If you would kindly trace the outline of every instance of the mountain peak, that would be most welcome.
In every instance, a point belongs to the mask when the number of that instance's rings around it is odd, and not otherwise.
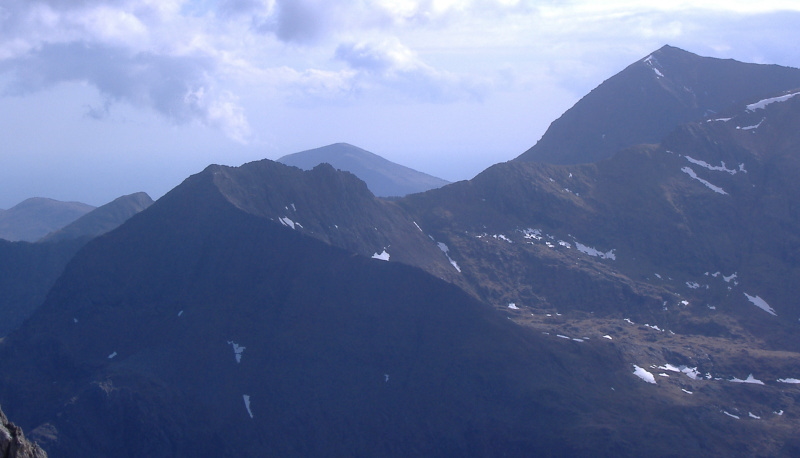
[[[425,191],[447,185],[447,181],[415,170],[390,161],[378,155],[348,143],[333,144],[284,156],[278,159],[279,162],[306,170],[309,170],[321,163],[329,163],[335,168],[353,173],[367,184],[368,188],[377,196],[383,197],[400,196]]]
[[[572,164],[594,162],[609,157],[619,150],[633,145],[659,142],[678,125],[700,120],[730,107],[739,101],[800,87],[800,69],[769,65],[743,63],[734,60],[703,57],[673,46],[665,45],[627,67],[598,86],[551,124],[541,139],[531,148],[519,156],[516,160],[560,164]]]

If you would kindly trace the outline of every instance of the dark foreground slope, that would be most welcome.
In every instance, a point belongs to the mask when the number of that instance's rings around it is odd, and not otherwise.
[[[550,456],[635,456],[645,447],[651,455],[694,454],[731,455],[778,450],[784,442],[749,440],[764,432],[768,423],[730,423],[711,406],[665,403],[654,396],[651,386],[637,379],[613,342],[600,339],[574,341],[530,332],[453,286],[410,266],[372,259],[330,245],[270,219],[244,211],[228,199],[236,193],[241,204],[246,193],[228,180],[230,170],[214,166],[195,176],[113,232],[89,243],[72,261],[36,314],[19,330],[0,343],[0,403],[55,456]]]
[[[671,46],[665,46],[605,81],[553,122],[540,140],[516,160],[560,164],[573,164],[594,162],[611,156],[621,149],[640,144],[659,142],[678,125],[703,119],[728,108],[737,101],[765,96],[776,92],[800,87],[800,70],[776,65],[761,65],[699,56]]]
[[[434,189],[446,185],[447,181],[390,161],[373,153],[346,143],[338,143],[323,147],[292,154],[279,158],[278,162],[306,170],[310,170],[322,163],[327,163],[338,169],[350,172],[357,176],[366,183],[371,192],[380,197],[402,196]]]

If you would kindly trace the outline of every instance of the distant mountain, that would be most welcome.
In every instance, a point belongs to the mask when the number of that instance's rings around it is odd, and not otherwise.
[[[63,202],[51,199],[37,197],[28,199],[7,210],[0,212],[0,238],[10,241],[36,241],[47,234],[72,222],[95,208],[89,205],[77,202]]]
[[[785,90],[800,88],[800,69],[770,65],[761,65],[699,56],[672,46],[664,46],[605,81],[553,122],[540,140],[515,160],[565,164],[590,163],[609,157],[620,149],[639,144],[657,143],[678,125],[711,117],[739,101],[763,96]]]
[[[84,237],[95,237],[105,233],[117,227],[133,215],[149,207],[154,202],[144,191],[120,197],[109,203],[90,211],[70,224],[47,235],[40,240],[47,242]]]
[[[365,182],[374,195],[382,197],[400,196],[425,191],[443,186],[450,182],[392,162],[366,150],[344,143],[338,143],[323,147],[292,154],[279,158],[278,162],[300,168],[304,170],[309,170],[322,163],[328,163],[337,169],[351,172]]]

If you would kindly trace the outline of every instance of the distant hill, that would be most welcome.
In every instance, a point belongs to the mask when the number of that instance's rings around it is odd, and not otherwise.
[[[49,233],[71,223],[96,207],[78,202],[63,202],[47,198],[35,197],[26,200],[7,210],[0,212],[0,238],[10,241],[27,241],[32,242],[37,240]]]
[[[292,154],[279,158],[278,162],[300,168],[304,170],[309,170],[322,163],[328,163],[337,169],[351,172],[365,182],[372,193],[380,197],[403,196],[444,186],[450,182],[395,163],[373,153],[346,143],[337,143],[323,147]]]
[[[146,193],[136,193],[116,199],[87,213],[74,222],[36,242],[0,240],[0,338],[13,331],[33,313],[44,300],[48,291],[76,252],[94,237],[114,229],[135,214],[148,207],[153,202]]]
[[[84,215],[72,223],[43,237],[41,241],[49,242],[58,240],[73,239],[83,237],[95,237],[114,229],[135,214],[149,207],[154,202],[144,191],[132,194],[120,197],[111,202],[99,207]]]
[[[634,63],[598,86],[552,123],[539,141],[515,160],[521,161],[572,164],[594,162],[609,157],[620,149],[639,144],[657,143],[678,125],[703,119],[730,107],[734,103],[745,99],[763,97],[773,93],[800,87],[800,69],[771,65],[764,65],[704,57],[670,46],[665,46]]]

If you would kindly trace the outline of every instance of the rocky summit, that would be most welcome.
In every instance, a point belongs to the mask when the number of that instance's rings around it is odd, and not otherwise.
[[[0,342],[0,403],[53,456],[635,456],[645,450],[652,456],[796,456],[800,451],[800,364],[798,287],[800,278],[800,188],[800,90],[781,87],[769,93],[722,91],[699,119],[678,120],[658,138],[639,145],[636,138],[606,158],[580,165],[517,160],[493,166],[472,179],[399,199],[379,199],[356,176],[323,163],[307,171],[266,160],[233,167],[210,165],[108,234],[90,240],[71,259],[41,305],[26,322]],[[673,58],[701,59],[672,47],[634,64],[655,76],[690,82],[695,66],[666,66]],[[750,65],[701,60],[734,81],[747,81]]]

